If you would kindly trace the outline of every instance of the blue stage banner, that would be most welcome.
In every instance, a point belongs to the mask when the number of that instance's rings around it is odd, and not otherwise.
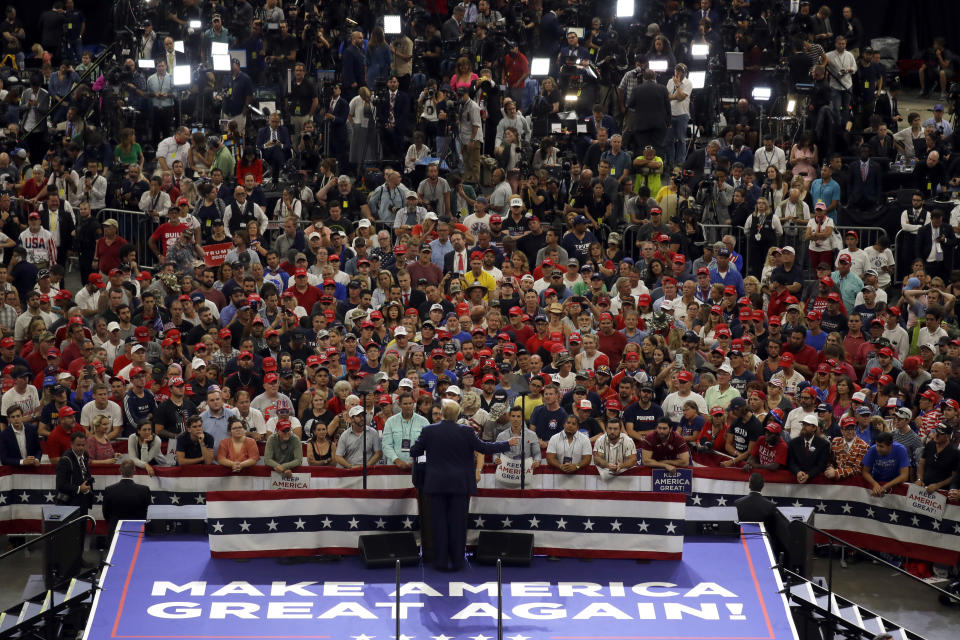
[[[654,492],[665,493],[676,493],[686,495],[692,494],[693,477],[693,473],[692,469],[677,469],[673,472],[663,469],[652,469],[652,486]]]
[[[123,522],[114,540],[83,639],[88,640],[189,640],[203,638],[254,640],[289,638],[327,640],[393,640],[398,617],[401,640],[494,640],[497,635],[497,568],[469,563],[460,573],[438,572],[428,565],[401,569],[399,594],[395,590],[395,569],[365,569],[359,557],[348,557],[336,562],[279,564],[273,558],[254,558],[242,563],[209,556],[206,536],[145,537],[141,522]],[[534,558],[531,567],[503,567],[503,638],[516,640],[793,640],[797,637],[765,537],[754,525],[745,525],[742,537],[687,539],[681,560],[652,561],[640,566],[631,561]],[[624,513],[632,504],[623,501]]]

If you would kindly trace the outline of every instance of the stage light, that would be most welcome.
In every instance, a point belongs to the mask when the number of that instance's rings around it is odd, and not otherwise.
[[[229,56],[229,44],[221,42],[211,42],[211,52],[213,56],[220,55],[225,55]]]
[[[580,97],[576,94],[566,94],[564,98],[565,102],[576,102],[579,98]]]
[[[787,113],[792,114],[795,112],[796,106],[796,100],[791,98],[788,101],[786,109]]]
[[[702,60],[707,58],[709,54],[710,48],[709,44],[691,44],[691,57],[696,60]]]
[[[530,75],[533,77],[545,77],[549,75],[550,65],[550,58],[544,57],[534,57],[531,62],[530,71]]]
[[[138,68],[145,69],[155,69],[155,63],[153,59],[138,59]]]
[[[174,42],[174,48],[175,52],[184,53],[185,53],[184,42],[181,40],[179,40]]]
[[[192,29],[198,29],[202,27],[202,24],[200,20],[190,20],[188,24],[189,28]]]
[[[621,18],[631,18],[634,16],[635,8],[635,4],[634,0],[617,0],[616,13],[616,17]]]
[[[656,72],[666,72],[668,69],[668,60],[649,60],[649,69]]]
[[[689,78],[692,84],[693,89],[703,89],[705,85],[706,75],[706,71],[689,71]]]
[[[752,96],[754,100],[761,101],[769,101],[772,95],[772,91],[770,87],[754,87],[752,91]]]
[[[174,86],[186,86],[190,84],[191,76],[191,70],[189,65],[176,65],[173,70],[173,82]]]
[[[402,33],[401,15],[385,15],[383,19],[383,26],[385,35],[398,35]]]
[[[212,54],[213,71],[219,71],[226,72],[231,70],[231,62],[229,54]]]

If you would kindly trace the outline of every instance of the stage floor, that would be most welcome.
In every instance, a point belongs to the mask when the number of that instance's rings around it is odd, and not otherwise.
[[[114,539],[84,640],[133,639],[256,639],[279,638],[346,640],[387,640],[395,637],[395,573],[393,569],[367,570],[357,556],[333,562],[281,563],[274,559],[240,561],[211,558],[206,536],[144,537],[141,522],[123,522]],[[680,561],[579,560],[535,558],[531,567],[503,568],[504,639],[515,640],[782,640],[797,638],[777,574],[769,568],[774,562],[764,538],[755,525],[745,525],[740,538],[686,538]],[[460,573],[443,573],[419,566],[401,568],[401,640],[494,640],[497,636],[495,567],[469,565]]]

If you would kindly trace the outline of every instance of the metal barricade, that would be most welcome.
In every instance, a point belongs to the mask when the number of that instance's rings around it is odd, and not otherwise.
[[[721,238],[725,235],[731,235],[736,239],[735,250],[743,256],[745,265],[750,265],[754,247],[753,243],[749,242],[743,229],[724,224],[707,224],[699,223],[705,238]],[[806,225],[784,225],[783,233],[780,237],[778,246],[790,246],[794,248],[797,262],[802,268],[812,271],[815,265],[809,265],[808,241],[805,237]],[[878,238],[885,235],[889,238],[889,234],[886,229],[879,227],[836,226],[836,232],[840,234],[841,240],[846,232],[852,230],[857,232],[860,240],[859,246],[862,249],[875,243]],[[897,258],[896,247],[899,237],[899,232],[891,243],[889,248]],[[751,273],[749,271],[743,275],[753,275],[759,279],[760,273]],[[770,247],[763,247],[765,253]],[[899,274],[899,261],[897,271]],[[765,261],[765,256],[761,262]]]
[[[636,261],[641,256],[639,231],[641,227],[640,225],[630,225],[624,229],[622,236],[623,250],[624,255],[631,258]]]
[[[148,215],[138,210],[131,210],[104,208],[99,211],[97,219],[101,222],[111,218],[117,221],[118,235],[129,243],[135,246],[137,250],[138,266],[155,269],[161,266],[148,247],[148,240],[160,223]]]

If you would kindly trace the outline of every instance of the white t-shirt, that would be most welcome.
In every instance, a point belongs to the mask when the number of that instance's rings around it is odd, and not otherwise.
[[[798,437],[802,429],[802,419],[808,415],[816,416],[816,412],[807,412],[801,407],[797,407],[788,413],[784,426],[784,431],[788,433],[791,439]]]
[[[685,402],[692,400],[697,403],[699,413],[703,415],[708,415],[708,408],[703,396],[694,392],[689,393],[687,396],[682,396],[677,392],[673,392],[666,397],[661,405],[665,416],[674,424],[679,423],[683,415],[683,406]]]
[[[684,78],[679,85],[682,91],[687,96],[682,100],[670,100],[671,116],[690,115],[690,100],[693,89],[692,81],[688,78]],[[667,89],[670,94],[674,93],[677,86],[676,79],[672,77],[667,83]]]
[[[827,215],[822,223],[818,223],[814,217],[807,224],[807,229],[816,232],[821,232],[827,229],[831,229],[835,226],[833,220]],[[809,240],[809,250],[820,252],[831,250],[833,241],[831,235],[826,238],[821,240]]]
[[[253,427],[259,435],[267,433],[266,421],[265,420],[263,414],[260,410],[250,407],[247,417],[239,416],[239,410],[234,408],[240,418],[246,421],[248,428]],[[291,418],[291,423],[292,423],[295,418]]]
[[[119,405],[109,399],[105,409],[98,409],[94,401],[91,400],[83,406],[80,416],[80,424],[86,427],[91,426],[93,419],[101,415],[106,415],[111,419],[111,423],[113,427],[122,426],[123,422],[122,411]]]
[[[6,416],[9,408],[13,406],[19,406],[25,415],[28,415],[39,407],[39,395],[35,386],[28,384],[23,394],[17,392],[16,388],[12,388],[3,394],[0,404],[0,415]]]
[[[851,259],[851,271],[860,278],[863,279],[863,273],[871,266],[867,255],[865,251],[861,249],[854,251],[850,251],[847,247],[838,252],[837,258],[835,260],[835,266],[839,266],[839,258],[843,255],[848,255]]]
[[[868,267],[876,270],[878,275],[878,286],[884,289],[890,284],[891,280],[890,274],[884,270],[884,267],[895,266],[895,260],[892,251],[888,248],[881,252],[879,252],[870,245],[863,250],[867,257]]]

